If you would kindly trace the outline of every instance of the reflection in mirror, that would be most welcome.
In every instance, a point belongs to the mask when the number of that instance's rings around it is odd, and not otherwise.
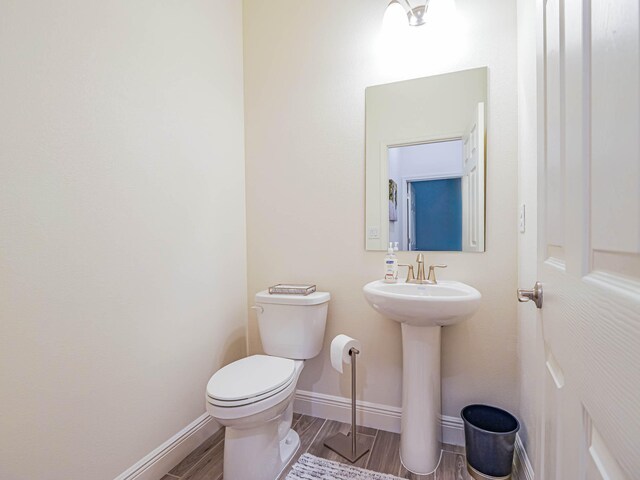
[[[393,147],[388,150],[388,166],[390,189],[395,193],[389,203],[389,242],[398,242],[400,250],[439,250],[458,251],[462,250],[462,202],[461,198],[462,158],[462,140],[448,141]],[[434,224],[440,228],[431,228]]]
[[[366,140],[367,144],[366,167],[367,194],[366,203],[366,244],[368,250],[385,250],[390,242],[397,243],[400,250],[484,252],[485,142],[486,68],[467,71],[371,87],[366,90],[367,123]]]

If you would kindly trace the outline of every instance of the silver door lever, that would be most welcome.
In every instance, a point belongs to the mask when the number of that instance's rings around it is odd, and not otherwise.
[[[532,290],[522,289],[517,289],[517,297],[519,302],[524,302],[533,301],[538,309],[541,309],[543,304],[543,288],[541,282],[536,282]]]

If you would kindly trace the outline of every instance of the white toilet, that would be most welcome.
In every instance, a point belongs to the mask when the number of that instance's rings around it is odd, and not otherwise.
[[[229,480],[275,480],[299,447],[300,441],[297,433],[291,429],[293,412],[293,401],[297,382],[304,365],[304,360],[317,356],[322,348],[330,293],[326,292],[315,292],[306,296],[290,295],[272,295],[263,290],[255,296],[259,329],[263,348],[267,355],[254,355],[229,364],[215,373],[207,384],[207,412],[226,428],[224,451],[224,479]]]

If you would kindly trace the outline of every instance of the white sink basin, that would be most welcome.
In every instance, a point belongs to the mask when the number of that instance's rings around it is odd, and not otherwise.
[[[467,318],[475,312],[480,304],[481,294],[474,288],[463,283],[454,281],[439,281],[436,285],[403,283],[390,284],[378,279],[364,286],[363,290],[365,297],[370,305],[384,316],[396,321],[416,326],[448,326],[459,322]]]

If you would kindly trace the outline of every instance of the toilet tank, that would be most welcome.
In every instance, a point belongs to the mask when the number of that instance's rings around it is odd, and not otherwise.
[[[256,294],[255,301],[260,335],[263,348],[266,354],[293,359],[309,359],[317,356],[322,348],[325,330],[328,307],[330,296],[329,292],[315,292],[305,296],[299,295],[291,295],[269,294],[266,290]]]

